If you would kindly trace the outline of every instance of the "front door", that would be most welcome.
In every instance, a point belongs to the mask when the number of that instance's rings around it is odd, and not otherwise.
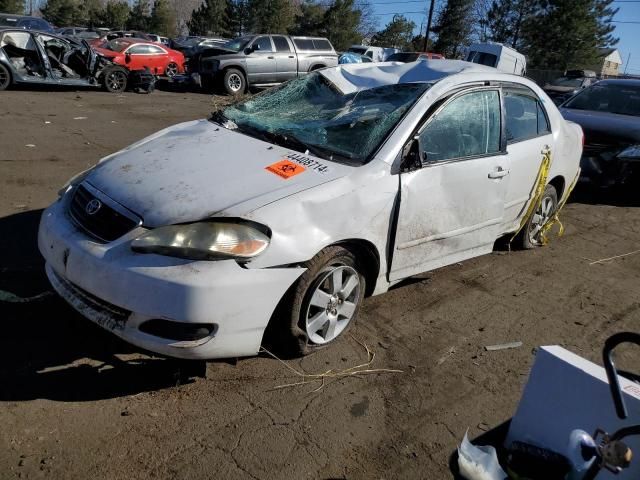
[[[252,42],[251,47],[253,51],[247,55],[246,60],[248,80],[250,84],[266,84],[276,82],[276,64],[275,55],[270,36],[259,36]]]
[[[503,220],[505,195],[509,179],[509,160],[505,153],[501,129],[501,112],[500,91],[496,88],[478,88],[464,91],[447,99],[425,123],[418,132],[419,150],[422,168],[400,174],[400,202],[395,242],[389,279],[393,281],[459,261],[491,251]]]

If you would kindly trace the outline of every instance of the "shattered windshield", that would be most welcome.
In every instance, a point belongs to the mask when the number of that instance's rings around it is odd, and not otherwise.
[[[266,140],[325,158],[355,164],[364,164],[409,109],[431,85],[423,83],[392,84],[344,95],[320,73],[314,73],[286,83],[280,88],[267,91],[239,104],[230,106],[221,112],[225,119],[231,121],[240,130],[252,136],[262,137]]]
[[[244,49],[244,48],[249,42],[253,37],[248,36],[246,37],[240,37],[229,41],[224,43],[223,47],[227,49],[234,50],[232,51],[238,52]]]
[[[625,84],[598,84],[587,88],[567,102],[563,107],[572,109],[596,111],[633,116],[640,116],[640,86]]]

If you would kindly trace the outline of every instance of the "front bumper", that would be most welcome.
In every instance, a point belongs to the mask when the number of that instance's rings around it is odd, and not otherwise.
[[[128,342],[144,349],[165,355],[188,359],[207,359],[254,355],[258,352],[264,331],[276,306],[286,291],[305,270],[301,268],[280,268],[258,269],[245,268],[232,260],[210,262],[206,261],[192,261],[151,254],[140,254],[130,251],[130,241],[141,233],[143,229],[136,229],[118,240],[105,244],[97,243],[76,227],[66,213],[66,205],[64,197],[44,211],[39,228],[38,240],[39,248],[46,261],[46,271],[54,289],[84,316]],[[139,330],[142,324],[151,318],[190,323],[214,323],[218,328],[208,337],[193,341],[180,341],[154,336]]]

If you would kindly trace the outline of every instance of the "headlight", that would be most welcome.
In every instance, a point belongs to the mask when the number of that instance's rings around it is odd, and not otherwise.
[[[618,154],[619,159],[620,158],[635,159],[640,159],[640,145],[634,145],[628,147]]]
[[[133,240],[131,247],[134,251],[144,253],[151,253],[197,260],[240,259],[247,259],[257,256],[266,249],[270,241],[269,236],[262,231],[247,224],[216,222],[201,222],[189,224],[160,227],[152,230]]]
[[[58,196],[61,197],[69,191],[73,187],[80,184],[89,174],[93,170],[94,166],[88,169],[77,174],[67,181],[64,185],[58,192]]]

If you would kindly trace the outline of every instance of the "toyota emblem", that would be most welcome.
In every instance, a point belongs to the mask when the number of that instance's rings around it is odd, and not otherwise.
[[[102,203],[98,200],[96,199],[92,199],[86,204],[85,208],[85,212],[89,215],[93,215],[97,213],[101,208],[102,207]]]

